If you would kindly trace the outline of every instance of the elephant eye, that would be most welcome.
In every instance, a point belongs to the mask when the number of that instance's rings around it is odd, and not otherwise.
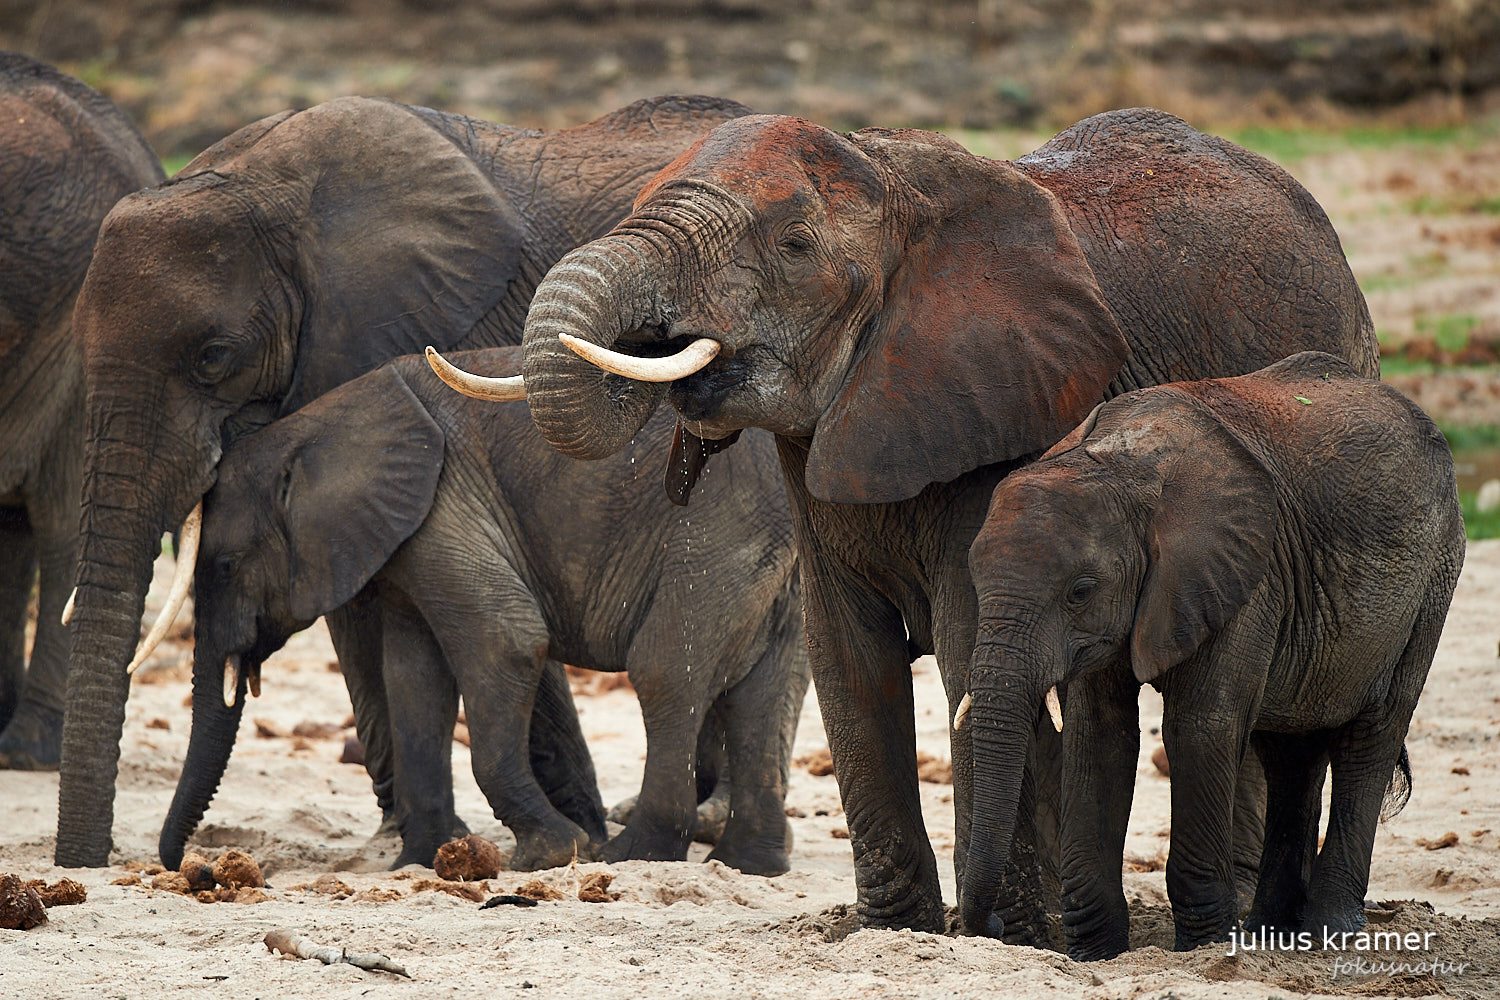
[[[1092,597],[1098,588],[1098,581],[1091,577],[1084,576],[1075,580],[1067,595],[1068,602],[1073,605],[1081,605]]]
[[[222,379],[227,373],[233,352],[231,345],[223,342],[210,342],[200,350],[194,365],[194,374],[201,380],[208,383],[213,383]]]
[[[788,254],[800,256],[810,252],[816,247],[816,242],[810,231],[801,226],[794,226],[784,232],[779,242],[781,249]]]

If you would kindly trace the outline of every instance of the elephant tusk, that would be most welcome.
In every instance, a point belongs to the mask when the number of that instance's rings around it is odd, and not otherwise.
[[[192,580],[200,536],[202,517],[202,500],[200,500],[183,522],[174,573],[164,607],[126,669],[127,674],[133,674],[165,637],[185,602]]]
[[[1045,699],[1045,703],[1053,725],[1056,731],[1060,733],[1063,728],[1063,717],[1058,693],[1055,685],[1048,690]]]
[[[248,671],[248,688],[250,697],[259,698],[261,693],[261,679],[258,667]]]
[[[239,663],[237,654],[232,654],[225,660],[223,683],[223,699],[226,707],[233,707],[237,698],[239,674]]]
[[[961,729],[969,714],[972,704],[972,695],[966,692],[959,705],[955,713],[953,721],[953,730],[956,732]]]
[[[430,344],[424,351],[430,367],[441,380],[455,390],[470,397],[494,401],[518,401],[526,398],[526,390],[522,376],[500,377],[488,377],[475,375],[458,368],[442,357]]]
[[[75,586],[66,602],[61,614],[61,624],[66,627],[69,624],[73,614],[78,590],[79,589]]]
[[[720,343],[709,338],[699,338],[675,355],[663,358],[640,358],[616,352],[565,333],[558,338],[572,351],[603,370],[635,380],[649,382],[667,382],[686,377],[700,370],[712,361],[722,349]]]

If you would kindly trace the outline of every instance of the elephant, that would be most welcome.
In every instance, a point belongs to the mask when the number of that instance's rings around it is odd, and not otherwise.
[[[729,818],[710,857],[751,874],[778,875],[788,870],[785,788],[797,719],[810,678],[787,502],[771,435],[754,433],[702,487],[710,506],[689,519],[661,494],[656,477],[639,473],[673,428],[665,413],[642,428],[637,444],[599,462],[575,463],[550,448],[533,426],[524,402],[480,405],[444,389],[421,357],[405,357],[351,381],[225,449],[215,486],[207,493],[195,585],[194,720],[186,762],[161,838],[163,863],[174,867],[223,775],[248,691],[258,690],[261,661],[294,633],[369,588],[383,618],[384,685],[390,713],[403,849],[394,866],[430,862],[455,824],[448,750],[461,691],[471,735],[475,778],[517,842],[510,869],[553,868],[596,850],[602,860],[684,860],[697,823],[696,750],[705,721],[720,702],[730,788]],[[532,773],[527,754],[532,700],[548,660],[629,674],[645,717],[647,752],[642,790],[624,830],[608,842],[555,809]],[[519,372],[520,348],[512,347],[460,354],[465,366]]]
[[[56,862],[70,867],[108,863],[119,747],[128,682],[124,668],[134,649],[152,562],[162,533],[184,522],[213,483],[220,454],[234,440],[390,359],[432,344],[454,348],[516,344],[534,284],[565,251],[605,232],[627,213],[640,185],[712,126],[748,111],[736,103],[707,97],[665,97],[637,102],[584,125],[549,132],[514,128],[384,100],[344,98],[251,123],[204,152],[167,183],[125,199],[108,215],[78,301],[76,332],[86,385],[81,532],[68,703],[64,725]],[[378,642],[368,637],[366,599],[357,596],[329,620],[372,773],[388,804],[389,748],[376,678],[348,665],[378,663]],[[574,718],[571,734],[554,734],[586,753]],[[544,679],[543,698],[567,699]],[[569,717],[561,708],[536,721]]]
[[[962,893],[964,925],[983,925],[1008,844],[1031,728],[1050,689],[1066,683],[1070,697],[1064,717],[1063,847],[1069,952],[1076,959],[1111,958],[1128,948],[1129,922],[1120,869],[1139,749],[1138,688],[1149,683],[1163,695],[1162,734],[1172,766],[1172,845],[1165,873],[1179,951],[1228,938],[1238,923],[1230,853],[1234,774],[1250,746],[1260,758],[1268,787],[1265,845],[1249,929],[1310,930],[1314,938],[1362,928],[1371,854],[1388,780],[1399,766],[1410,780],[1402,743],[1433,658],[1465,554],[1465,532],[1448,444],[1431,419],[1400,393],[1326,353],[1304,352],[1247,375],[1138,389],[1105,403],[1040,459],[1000,483],[969,556],[980,612],[969,687],[975,778],[973,823],[998,832],[969,850]],[[1331,766],[1333,785],[1326,839],[1318,840],[1324,776]]]
[[[51,770],[58,768],[65,699],[68,635],[60,620],[72,583],[78,547],[78,500],[83,468],[82,371],[72,332],[74,306],[101,223],[118,198],[163,179],[162,169],[148,145],[117,107],[82,82],[19,53],[0,51],[0,217],[0,426],[4,427],[0,452],[0,768]],[[39,614],[28,670],[25,646],[27,608],[33,584],[37,582]]]
[[[870,129],[843,135],[790,116],[747,116],[719,125],[645,186],[632,213],[609,234],[564,255],[538,287],[525,323],[523,375],[533,418],[550,443],[572,457],[593,460],[622,448],[665,397],[681,417],[684,460],[669,467],[668,492],[683,500],[709,457],[749,426],[774,432],[792,505],[814,682],[850,830],[861,924],[938,931],[945,925],[936,865],[918,807],[910,663],[918,654],[935,653],[952,711],[965,693],[978,611],[967,556],[997,482],[1066,434],[1102,399],[1149,384],[1246,373],[1304,349],[1324,349],[1374,376],[1379,355],[1368,311],[1326,215],[1297,181],[1268,161],[1160,111],[1135,108],[1087,118],[1016,162],[989,161],[932,132]],[[1046,942],[1045,889],[1037,848],[1055,826],[1060,741],[1043,722],[1026,796],[999,908],[1008,939]],[[964,731],[952,735],[958,885],[970,843],[994,832],[970,829],[971,742]]]

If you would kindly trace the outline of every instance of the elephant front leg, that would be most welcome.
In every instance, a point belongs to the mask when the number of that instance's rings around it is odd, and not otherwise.
[[[593,844],[603,844],[608,838],[604,808],[591,755],[581,730],[576,709],[563,663],[548,659],[538,680],[529,733],[530,766],[537,782],[556,810],[583,830]]]
[[[1166,873],[1168,893],[1173,909],[1176,951],[1190,950],[1206,943],[1227,940],[1238,921],[1238,902],[1233,853],[1233,821],[1238,773],[1248,745],[1249,721],[1256,707],[1237,704],[1222,677],[1173,678],[1164,694],[1163,739],[1171,766],[1172,839]]]
[[[367,587],[344,605],[326,615],[325,619],[350,699],[356,726],[356,734],[364,753],[365,766],[381,813],[382,821],[378,835],[395,835],[397,823],[394,794],[394,770],[390,720],[383,674],[383,622],[381,609],[373,587]]]
[[[910,664],[901,614],[864,580],[846,575],[832,576],[808,558],[803,569],[806,626],[813,677],[849,829],[856,878],[858,914],[861,926],[943,932],[945,920],[935,858],[922,821],[916,766],[914,710]]]
[[[68,629],[61,623],[61,616],[74,582],[77,554],[76,509],[70,508],[72,518],[63,523],[55,512],[38,511],[32,515],[38,567],[38,616],[28,667],[14,715],[0,737],[0,766],[28,770],[57,770],[60,764],[63,720],[69,651]],[[24,615],[30,584],[29,564],[21,588],[11,599],[19,601],[19,612]],[[25,558],[24,544],[8,561],[15,563]],[[0,614],[16,614],[15,606],[0,609]]]
[[[1069,684],[1063,736],[1064,780],[1062,829],[1063,921],[1069,956],[1080,962],[1112,958],[1129,947],[1129,915],[1122,884],[1123,849],[1131,806],[1139,748],[1138,685],[1126,669],[1109,669]]]
[[[3,732],[18,706],[26,671],[25,629],[29,597],[37,569],[35,541],[24,511],[18,508],[0,509],[0,732]]]

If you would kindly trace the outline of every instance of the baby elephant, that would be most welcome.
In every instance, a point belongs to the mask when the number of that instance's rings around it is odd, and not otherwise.
[[[978,637],[961,715],[973,729],[975,830],[996,830],[994,839],[970,848],[960,893],[963,922],[972,932],[999,933],[989,908],[1007,851],[1029,738],[1045,700],[1065,738],[1062,884],[1069,953],[1082,960],[1114,956],[1129,944],[1120,868],[1139,749],[1138,687],[1148,681],[1163,694],[1163,736],[1172,766],[1172,843],[1166,874],[1179,950],[1229,937],[1237,917],[1230,841],[1236,771],[1251,746],[1264,768],[1269,797],[1260,881],[1246,927],[1335,932],[1360,928],[1377,821],[1398,760],[1409,779],[1402,746],[1462,566],[1465,538],[1448,444],[1432,422],[1404,396],[1329,355],[1309,351],[1249,375],[1142,389],[1107,402],[1039,461],[1002,481],[969,554],[980,606]],[[1326,840],[1317,848],[1322,785],[1330,764],[1334,781]],[[1067,704],[1059,707],[1053,688],[1066,682]]]
[[[722,724],[731,814],[711,856],[745,872],[776,875],[788,869],[785,781],[796,720],[809,679],[790,520],[772,438],[756,433],[719,459],[700,486],[716,495],[690,515],[667,502],[654,460],[673,424],[657,420],[638,435],[636,446],[599,462],[577,462],[554,451],[534,428],[525,402],[482,403],[453,393],[414,355],[349,382],[227,449],[205,505],[196,587],[195,687],[223,688],[224,711],[194,719],[192,742],[162,840],[185,841],[220,780],[239,717],[247,689],[258,690],[260,664],[292,634],[365,590],[379,599],[379,620],[370,623],[393,734],[396,807],[403,839],[401,861],[429,863],[454,826],[449,750],[458,692],[466,705],[475,777],[497,815],[517,837],[512,868],[553,867],[595,849],[603,859],[684,859],[696,823],[698,734],[711,710]],[[625,830],[602,846],[553,806],[527,760],[533,701],[545,667],[560,662],[628,674],[641,700],[648,745],[642,791]],[[519,371],[520,348],[499,348],[460,356],[495,375]]]

